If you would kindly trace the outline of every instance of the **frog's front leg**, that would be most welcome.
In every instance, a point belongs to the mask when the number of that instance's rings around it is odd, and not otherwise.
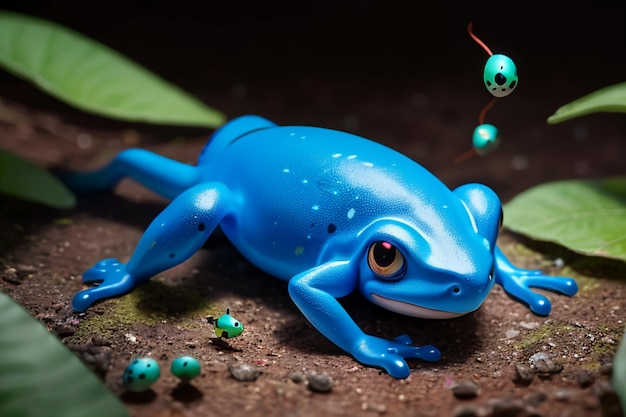
[[[220,221],[233,209],[234,200],[228,188],[219,183],[204,183],[188,189],[172,201],[152,222],[140,240],[128,263],[124,265],[115,259],[106,259],[99,262],[84,274],[83,279],[85,283],[100,283],[96,287],[80,291],[74,296],[73,307],[75,311],[83,312],[93,303],[104,298],[119,296],[131,291],[136,284],[147,280],[156,274],[179,264],[186,260],[199,250]]]
[[[395,378],[407,378],[411,372],[404,358],[417,358],[428,361],[439,361],[440,353],[434,346],[413,346],[409,337],[405,335],[392,340],[383,339],[365,334],[352,319],[336,299],[347,295],[356,289],[358,273],[349,261],[336,261],[324,264],[300,274],[291,279],[289,283],[289,292],[292,299],[308,320],[325,336],[342,349],[351,354],[361,363],[382,368]]]
[[[76,192],[82,193],[107,190],[113,188],[123,177],[129,177],[155,192],[167,198],[174,198],[197,183],[198,171],[197,167],[182,163],[142,149],[128,149],[119,153],[112,161],[102,168],[88,172],[71,173],[61,176],[61,180],[71,189]]]
[[[543,295],[533,292],[530,288],[532,287],[559,292],[572,297],[579,289],[574,279],[565,277],[546,276],[539,270],[529,270],[518,268],[511,263],[504,255],[499,248],[496,247],[495,252],[496,265],[495,276],[496,282],[501,285],[508,294],[528,304],[529,308],[536,314],[546,316],[550,313],[551,307],[551,302]]]

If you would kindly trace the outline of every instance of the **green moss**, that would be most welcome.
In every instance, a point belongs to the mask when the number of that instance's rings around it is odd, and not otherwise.
[[[524,350],[533,346],[537,344],[544,343],[549,338],[554,337],[558,331],[563,333],[572,331],[574,328],[570,325],[559,323],[560,324],[552,323],[546,323],[536,329],[529,335],[519,342],[514,345],[516,349]]]
[[[205,298],[200,295],[198,289],[190,286],[180,285],[173,287],[153,279],[152,281],[138,287],[130,293],[118,298],[109,300],[104,303],[105,309],[104,314],[91,314],[82,322],[73,337],[74,341],[83,343],[95,336],[107,338],[115,333],[126,332],[130,326],[139,323],[150,326],[154,326],[163,322],[173,323],[183,329],[189,330],[196,329],[199,325],[198,318],[211,315],[215,316],[222,313],[221,308],[211,303]]]

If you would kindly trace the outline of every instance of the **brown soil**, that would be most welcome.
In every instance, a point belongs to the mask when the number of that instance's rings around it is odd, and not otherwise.
[[[582,290],[573,298],[550,294],[554,310],[549,317],[537,317],[496,288],[479,311],[459,319],[440,321],[409,319],[375,307],[356,295],[343,300],[346,308],[367,333],[389,337],[408,333],[417,344],[433,344],[443,352],[440,363],[411,362],[412,376],[400,381],[359,364],[312,328],[289,299],[285,283],[267,276],[248,264],[218,232],[193,259],[158,276],[129,295],[95,305],[84,315],[71,312],[71,298],[81,287],[80,274],[100,259],[115,256],[126,261],[145,227],[167,202],[128,180],[112,193],[81,200],[73,210],[55,210],[3,197],[0,213],[0,289],[11,295],[94,367],[135,417],[208,416],[212,415],[285,416],[352,415],[428,416],[619,416],[621,412],[609,385],[612,356],[622,335],[625,304],[624,263],[589,259],[552,245],[534,243],[505,231],[499,243],[515,264],[577,279]],[[253,112],[282,123],[319,125],[351,131],[394,147],[422,163],[452,187],[470,181],[489,183],[505,201],[530,186],[555,179],[624,175],[624,115],[593,115],[556,126],[548,126],[544,119],[562,104],[598,88],[623,80],[625,72],[624,16],[603,1],[574,7],[568,20],[559,16],[567,2],[555,3],[541,11],[515,10],[520,27],[505,18],[514,13],[478,5],[453,12],[440,8],[377,7],[365,2],[337,7],[310,5],[306,13],[287,7],[267,11],[261,6],[211,5],[87,6],[57,4],[12,8],[54,19],[123,51],[232,117]],[[22,112],[26,119],[0,122],[0,146],[52,169],[76,170],[99,166],[125,147],[140,146],[182,161],[193,162],[211,131],[113,122],[76,111],[44,95],[26,83],[3,73],[0,77],[3,105]],[[489,98],[480,82],[485,53],[468,39],[465,27],[468,20],[495,51],[506,51],[517,59],[521,83],[514,95],[501,101],[489,112],[486,120],[499,126],[504,137],[501,147],[491,155],[454,164],[453,158],[467,149],[479,112]],[[119,379],[130,358],[147,354],[161,363],[163,376],[148,393],[133,395],[124,392]],[[247,327],[243,335],[226,343],[216,340],[204,316],[220,314],[227,307]],[[191,354],[203,363],[202,375],[185,388],[168,371],[172,359]],[[328,374],[335,382],[329,394],[316,393],[292,375]],[[528,368],[530,357],[540,351],[552,355],[543,373],[533,372],[524,384],[515,368]],[[254,382],[240,382],[231,376],[229,366],[248,363],[263,372]],[[472,398],[459,398],[464,387]],[[554,264],[560,257],[566,266]]]

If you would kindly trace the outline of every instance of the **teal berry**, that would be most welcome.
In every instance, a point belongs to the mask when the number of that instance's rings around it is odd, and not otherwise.
[[[172,374],[180,379],[184,382],[188,382],[199,375],[201,371],[201,366],[200,362],[196,359],[190,356],[183,356],[175,359],[172,363],[170,368]]]
[[[484,155],[490,153],[498,147],[501,140],[499,130],[494,125],[488,124],[481,124],[474,130],[472,142],[473,142],[473,147],[477,155]]]
[[[512,59],[505,55],[499,54],[495,54],[490,56],[485,65],[484,72],[484,78],[485,86],[492,95],[499,98],[508,96],[514,91],[518,84],[518,75],[516,66]]]
[[[122,377],[124,387],[130,391],[137,392],[147,391],[160,377],[160,369],[158,364],[154,359],[148,358],[137,358],[130,363],[125,370]]]

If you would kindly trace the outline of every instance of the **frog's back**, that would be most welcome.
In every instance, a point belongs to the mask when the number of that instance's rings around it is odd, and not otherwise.
[[[210,156],[210,162],[202,168],[205,181],[217,181],[227,185],[241,204],[222,223],[222,229],[237,248],[250,260],[263,270],[282,279],[287,279],[328,259],[320,258],[329,244],[335,240],[348,241],[356,238],[359,232],[374,221],[382,217],[403,219],[413,224],[418,230],[432,228],[428,213],[437,216],[433,206],[441,205],[450,193],[449,189],[423,167],[401,154],[380,144],[352,134],[324,128],[299,126],[269,126],[238,135]],[[450,198],[450,206],[454,205],[454,199]],[[209,145],[207,152],[213,151]]]

